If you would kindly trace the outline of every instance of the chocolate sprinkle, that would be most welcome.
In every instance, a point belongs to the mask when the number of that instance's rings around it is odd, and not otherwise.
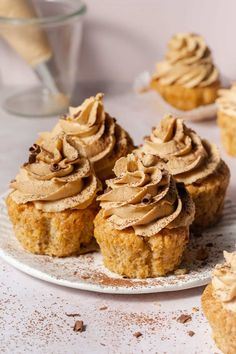
[[[73,331],[77,332],[81,332],[85,331],[85,327],[83,321],[81,320],[77,320],[74,325],[73,330]]]
[[[138,338],[143,335],[142,334],[141,332],[135,332],[133,335],[134,337]]]
[[[29,148],[29,152],[33,154],[37,154],[40,153],[41,149],[39,145],[38,144],[34,144]]]
[[[60,164],[54,163],[50,166],[50,170],[53,172],[59,171],[61,168],[59,165]]]
[[[98,309],[101,311],[108,309],[108,307],[106,306],[104,306]]]
[[[192,318],[191,315],[185,314],[180,315],[177,319],[177,321],[183,324],[187,322],[191,321]]]

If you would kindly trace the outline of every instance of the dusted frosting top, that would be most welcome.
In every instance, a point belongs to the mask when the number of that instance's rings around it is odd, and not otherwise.
[[[114,118],[112,118],[105,112],[103,102],[103,94],[99,93],[95,97],[91,97],[85,100],[82,105],[75,108],[70,107],[69,114],[64,119],[60,119],[58,124],[54,129],[54,133],[58,134],[61,130],[71,137],[76,147],[82,156],[86,156],[94,165],[95,171],[97,172],[105,168],[106,162],[103,161],[110,156],[118,146],[123,151],[127,150],[132,141],[128,134],[117,124]]]
[[[228,115],[236,117],[236,83],[234,83],[230,89],[222,89],[218,91],[219,97],[216,102],[217,102],[220,111],[221,111]]]
[[[230,253],[224,251],[224,255],[226,263],[216,266],[213,272],[212,284],[213,288],[214,295],[220,300],[225,308],[234,312],[236,312],[236,252]]]
[[[190,184],[203,179],[214,172],[218,167],[221,160],[218,150],[215,145],[209,143],[205,140],[201,139],[194,131],[189,128],[187,128],[182,119],[167,115],[161,121],[159,126],[153,129],[150,137],[146,137],[143,147],[141,148],[144,152],[158,155],[166,161],[165,167],[178,181],[186,184]]]
[[[68,136],[64,135],[52,137],[49,132],[47,138],[44,134],[44,140],[41,145],[34,144],[30,149],[29,161],[22,166],[19,173],[11,184],[11,186],[14,190],[11,195],[12,199],[17,203],[21,203],[34,202],[35,207],[46,212],[58,212],[69,208],[84,209],[93,202],[100,185],[92,170],[88,159],[81,157]]]
[[[194,213],[194,206],[192,201],[183,186],[177,186],[174,180],[167,171],[158,168],[159,158],[155,156],[142,154],[138,155],[131,154],[126,157],[120,158],[116,163],[114,168],[115,178],[107,181],[108,190],[98,198],[104,211],[104,217],[106,217],[115,229],[122,230],[131,227],[134,229],[135,234],[149,237],[158,233],[164,228],[175,228],[181,226],[187,226],[193,221]]]
[[[219,73],[216,67],[214,66],[210,50],[201,36],[190,33],[178,33],[172,37],[168,45],[168,49],[165,60],[157,64],[157,69],[153,79],[158,80],[163,85],[179,85],[187,88],[200,87],[205,87],[219,81]]]

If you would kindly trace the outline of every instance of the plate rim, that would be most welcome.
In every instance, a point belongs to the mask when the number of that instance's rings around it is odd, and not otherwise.
[[[211,276],[206,277],[202,279],[195,279],[186,283],[182,283],[181,285],[176,284],[156,285],[149,285],[145,287],[145,285],[122,287],[113,285],[111,286],[82,281],[78,278],[78,282],[71,281],[64,279],[59,279],[43,271],[41,271],[23,262],[18,259],[7,253],[5,249],[0,247],[0,258],[4,260],[7,263],[23,273],[40,280],[56,285],[79,290],[108,294],[127,295],[150,294],[156,293],[173,292],[201,287],[207,285],[211,280]],[[8,190],[0,195],[0,202],[6,203],[4,199],[10,191]],[[22,252],[32,254],[26,250],[22,246]],[[33,255],[36,257],[44,257],[44,255]],[[8,222],[11,223],[8,216],[7,215]],[[159,277],[154,278],[147,278],[150,279],[158,279]],[[116,276],[118,275],[114,273]]]

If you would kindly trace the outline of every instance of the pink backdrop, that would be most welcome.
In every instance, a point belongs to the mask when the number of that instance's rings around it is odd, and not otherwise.
[[[168,38],[177,31],[193,31],[204,35],[212,50],[217,64],[223,75],[232,80],[236,78],[236,51],[234,41],[234,37],[236,33],[236,23],[235,19],[236,7],[236,0],[102,0],[86,0],[88,11],[84,28],[84,33],[78,79],[82,81],[111,81],[130,82],[139,73],[146,69],[153,70],[155,62],[163,56]],[[0,70],[3,82],[9,82],[9,74],[12,82],[12,72],[8,69],[14,65],[14,81],[19,84],[27,77],[28,81],[33,81],[34,77],[23,62],[12,53],[1,42],[0,51]]]

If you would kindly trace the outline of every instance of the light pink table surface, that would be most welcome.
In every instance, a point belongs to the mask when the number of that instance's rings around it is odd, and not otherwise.
[[[200,298],[203,288],[198,288],[180,292],[134,296],[110,295],[92,293],[67,289],[37,280],[14,269],[0,260],[0,352],[7,353],[68,353],[72,354],[119,353],[129,354],[133,353],[184,354],[208,354],[219,353],[211,338],[211,331],[201,311]],[[35,139],[37,132],[49,129],[56,123],[56,118],[38,119],[28,119],[11,116],[1,111],[0,118],[0,165],[2,169],[0,175],[0,192],[6,191],[9,180],[14,177],[20,163],[24,162],[27,154],[27,149]],[[131,134],[137,144],[141,142],[142,137],[150,132],[150,128],[159,120],[160,114],[153,103],[156,96],[152,94],[139,97],[132,93],[128,85],[122,88],[123,93],[119,93],[121,86],[106,96],[105,101],[106,110],[115,117]],[[219,133],[215,121],[205,123],[191,124],[202,136],[219,145]],[[231,168],[232,176],[228,196],[236,202],[236,159],[229,158],[222,150],[222,155]],[[80,313],[82,319],[87,327],[85,333],[75,333],[72,329],[75,319],[66,316],[66,312]],[[187,324],[180,324],[175,319],[182,313],[192,314],[192,321]],[[142,332],[143,336],[137,339],[132,334],[137,331]],[[192,338],[186,333],[191,329],[195,334]],[[199,308],[198,312],[192,313],[193,306]],[[89,93],[95,93],[95,88],[90,88]],[[107,306],[106,310],[98,310],[103,306]]]

